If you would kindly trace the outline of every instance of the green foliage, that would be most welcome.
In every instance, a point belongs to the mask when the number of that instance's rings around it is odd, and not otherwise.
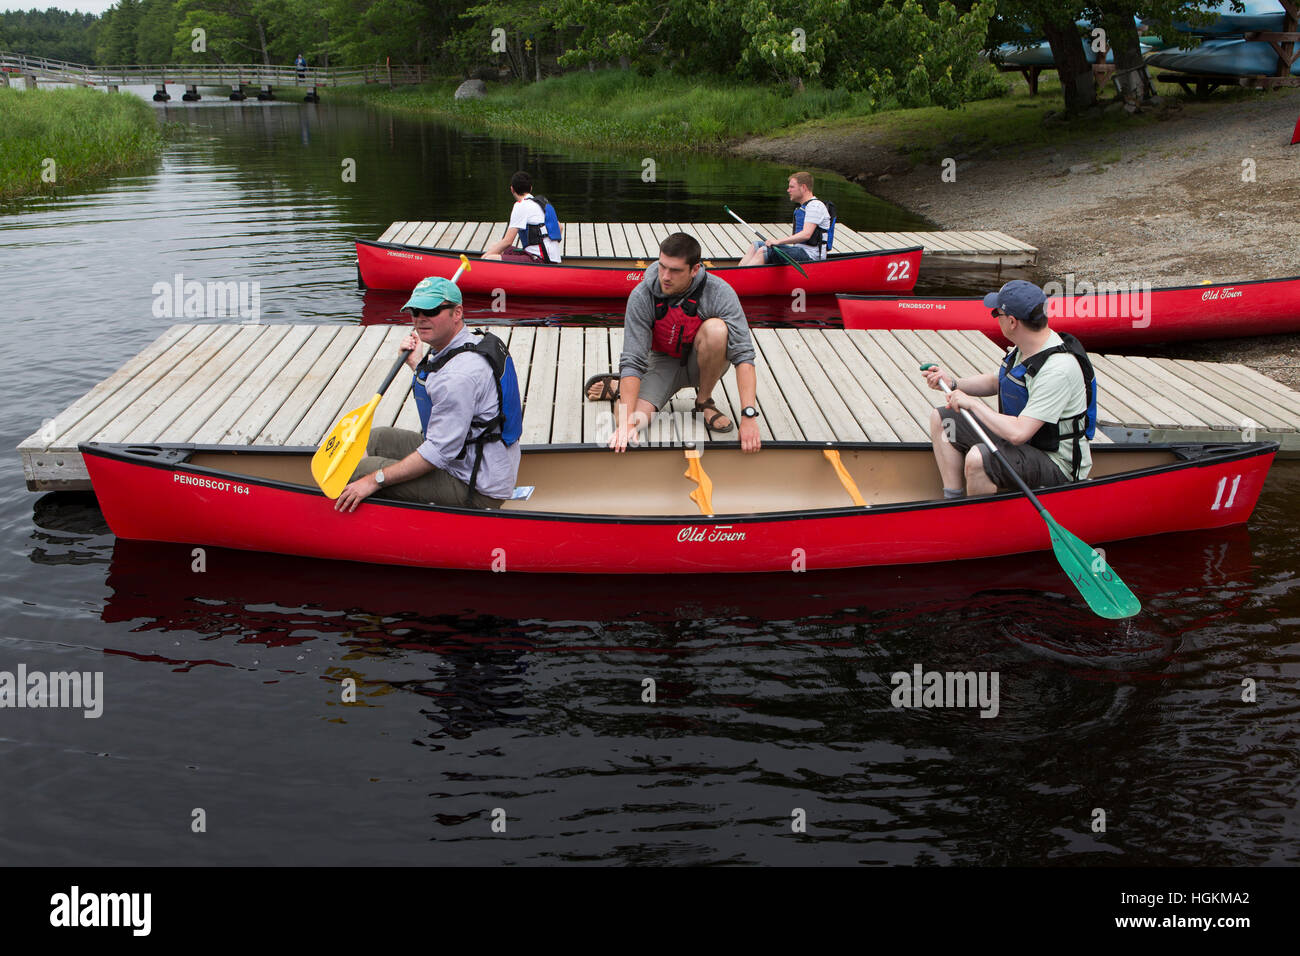
[[[33,9],[28,11],[16,10],[0,13],[0,50],[78,63],[91,63],[94,59],[95,33],[100,20],[91,13],[74,13],[51,8],[43,11]]]
[[[90,89],[18,90],[0,88],[0,198],[26,195],[135,165],[154,156],[163,144],[154,112],[145,101],[129,93],[112,94]],[[56,182],[52,186],[41,179],[46,159],[53,159]]]

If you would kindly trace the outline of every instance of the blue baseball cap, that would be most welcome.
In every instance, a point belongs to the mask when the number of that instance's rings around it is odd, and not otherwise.
[[[1022,321],[1028,319],[1035,309],[1044,305],[1046,301],[1046,295],[1040,287],[1025,280],[1012,280],[1004,285],[999,291],[987,294],[983,300],[985,307],[992,309],[1000,309]]]
[[[463,304],[461,292],[453,282],[443,277],[425,277],[415,287],[411,296],[401,310],[416,309],[423,311],[434,311],[447,302],[457,305]]]

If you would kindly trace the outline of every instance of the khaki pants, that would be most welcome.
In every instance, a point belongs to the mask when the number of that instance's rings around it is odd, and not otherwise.
[[[394,500],[417,502],[460,507],[499,508],[503,501],[488,497],[476,491],[470,499],[468,484],[436,467],[430,472],[410,480],[390,485],[386,483],[374,496]],[[424,442],[424,436],[415,431],[385,427],[372,428],[367,446],[367,456],[362,458],[352,476],[353,481],[380,469],[392,466],[415,451]],[[467,457],[478,453],[472,447],[466,451]]]

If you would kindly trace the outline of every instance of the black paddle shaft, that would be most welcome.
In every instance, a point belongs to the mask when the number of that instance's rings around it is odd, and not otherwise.
[[[402,351],[401,355],[392,367],[377,390],[377,393],[382,395],[389,387],[413,350],[407,349]]]

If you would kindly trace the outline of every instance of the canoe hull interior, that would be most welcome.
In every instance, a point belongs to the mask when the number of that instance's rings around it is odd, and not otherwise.
[[[711,273],[723,278],[741,296],[788,296],[796,289],[802,289],[807,296],[840,292],[887,292],[904,295],[914,287],[922,255],[921,247],[876,252],[834,255],[822,262],[802,263],[806,277],[789,265],[738,267],[733,261],[710,268]],[[500,288],[510,295],[550,298],[626,298],[643,277],[645,265],[633,260],[568,259],[558,265],[493,261],[471,256],[471,267],[457,282],[465,292],[489,294]],[[426,276],[451,277],[459,265],[459,252],[364,241],[355,242],[361,279],[366,288],[408,291]]]
[[[428,567],[568,573],[768,572],[936,562],[1049,549],[1047,528],[1026,499],[1016,493],[954,502],[938,501],[939,484],[929,446],[840,446],[842,461],[871,507],[854,507],[819,446],[775,446],[749,456],[734,448],[708,448],[701,461],[713,482],[714,516],[701,515],[688,495],[693,489],[682,449],[644,449],[621,455],[587,448],[526,450],[518,482],[538,486],[531,500],[512,502],[497,512],[367,500],[354,514],[339,514],[310,481],[307,451],[194,449],[186,446],[123,446],[88,444],[81,447],[101,507],[113,532],[121,538],[209,545],[317,557]],[[1041,494],[1057,520],[1091,544],[1161,533],[1221,527],[1247,521],[1260,493],[1277,445],[1257,443],[1221,446],[1095,446],[1096,480]]]
[[[1152,289],[1146,294],[1132,292],[1051,297],[1048,301],[1049,321],[1055,330],[1073,333],[1091,349],[1123,347],[1177,341],[1300,332],[1300,277],[1216,285]],[[978,330],[1005,346],[996,323],[980,298],[939,297],[935,298],[839,295],[837,299],[846,329],[943,329]]]

